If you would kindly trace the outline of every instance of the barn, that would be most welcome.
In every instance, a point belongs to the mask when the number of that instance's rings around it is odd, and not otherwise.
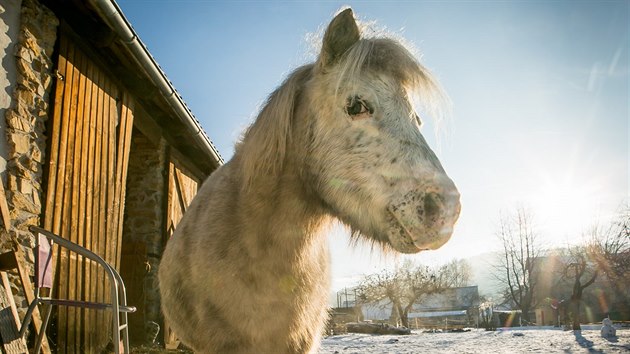
[[[6,199],[6,206],[2,208],[3,226],[0,232],[0,246],[3,252],[19,247],[27,255],[24,268],[32,269],[31,250],[35,242],[28,228],[31,224],[40,226],[96,252],[119,270],[127,286],[129,302],[139,309],[130,318],[131,341],[140,344],[155,338],[147,338],[147,332],[160,328],[157,341],[168,346],[177,343],[161,317],[159,297],[155,281],[161,255],[165,245],[201,182],[223,163],[222,158],[190,110],[135,32],[114,0],[7,0],[0,3],[0,50],[2,54],[0,70],[0,173],[3,189],[0,201]],[[110,342],[106,316],[93,311],[60,308],[54,315],[54,321],[48,332],[49,342],[61,353],[100,352]],[[104,276],[82,259],[62,252],[57,259],[55,288],[59,295],[84,300],[97,300],[106,297]],[[16,301],[18,312],[23,315],[26,302],[17,277],[9,272],[11,294]]]

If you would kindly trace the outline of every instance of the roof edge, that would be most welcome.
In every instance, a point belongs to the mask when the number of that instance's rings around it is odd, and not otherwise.
[[[134,59],[141,65],[150,79],[176,113],[178,117],[191,131],[195,140],[214,160],[218,166],[222,165],[224,161],[209,137],[177,91],[134,30],[118,5],[114,0],[89,0],[90,3],[104,22],[119,36],[119,40],[135,57]]]

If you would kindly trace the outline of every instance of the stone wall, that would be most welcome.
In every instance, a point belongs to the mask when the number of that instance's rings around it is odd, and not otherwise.
[[[6,168],[6,162],[8,158],[8,152],[6,140],[6,121],[2,119],[5,115],[7,109],[14,106],[12,103],[12,94],[15,88],[17,71],[16,69],[15,48],[18,38],[20,18],[21,0],[3,0],[0,4],[0,104],[0,143],[0,172],[4,172]]]
[[[49,100],[53,79],[53,63],[51,59],[57,35],[58,20],[52,12],[34,0],[23,0],[19,33],[15,56],[17,72],[15,89],[13,93],[13,108],[6,110],[8,153],[6,191],[12,222],[11,239],[17,239],[23,246],[33,247],[32,237],[28,231],[28,225],[39,225],[39,217],[42,212],[42,176],[46,143],[45,130],[49,112]],[[2,247],[6,248],[7,238],[2,237]]]
[[[33,238],[27,226],[39,224],[39,218],[42,212],[42,178],[46,141],[45,130],[49,112],[49,102],[53,79],[53,66],[52,57],[57,35],[58,20],[52,12],[35,0],[23,0],[21,6],[19,31],[14,54],[2,60],[15,60],[16,73],[10,108],[5,111],[6,126],[7,158],[5,190],[11,217],[10,230],[8,234],[3,230],[0,236],[0,250],[5,251],[15,247],[15,240],[27,250],[34,246]],[[13,292],[20,311],[24,311],[25,303],[20,287],[13,285]],[[13,277],[12,283],[19,284]],[[30,251],[25,253],[30,257]]]
[[[135,318],[130,317],[130,333],[134,343],[153,342],[157,324],[161,322],[161,316],[159,294],[157,286],[157,271],[163,248],[164,222],[164,207],[166,200],[166,186],[168,174],[167,146],[163,139],[159,144],[152,143],[148,138],[135,129],[132,136],[127,182],[125,214],[123,230],[123,255],[121,261],[121,272],[128,289],[129,302],[138,307],[138,313],[134,314]],[[141,266],[142,272],[138,272],[137,268]],[[134,251],[134,245],[138,246]],[[147,334],[146,338],[143,333]]]

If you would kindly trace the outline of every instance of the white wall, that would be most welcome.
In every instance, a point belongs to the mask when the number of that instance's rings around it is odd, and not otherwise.
[[[361,305],[361,309],[363,316],[365,320],[389,320],[392,313],[393,307],[390,301],[386,300],[379,301],[381,302],[370,304],[365,304]]]
[[[6,110],[12,106],[12,95],[15,87],[16,75],[15,45],[18,38],[20,19],[21,0],[2,0],[0,3],[0,55],[1,59],[0,64],[0,173],[4,173],[8,156],[6,133],[6,125],[5,114]]]

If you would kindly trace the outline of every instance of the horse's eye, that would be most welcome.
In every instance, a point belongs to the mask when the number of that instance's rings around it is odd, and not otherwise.
[[[346,109],[347,114],[351,116],[354,119],[366,118],[373,113],[373,109],[363,100],[359,96],[349,97],[347,102]]]
[[[365,111],[365,107],[361,101],[356,99],[351,99],[346,108],[347,113],[352,116],[357,115]]]

